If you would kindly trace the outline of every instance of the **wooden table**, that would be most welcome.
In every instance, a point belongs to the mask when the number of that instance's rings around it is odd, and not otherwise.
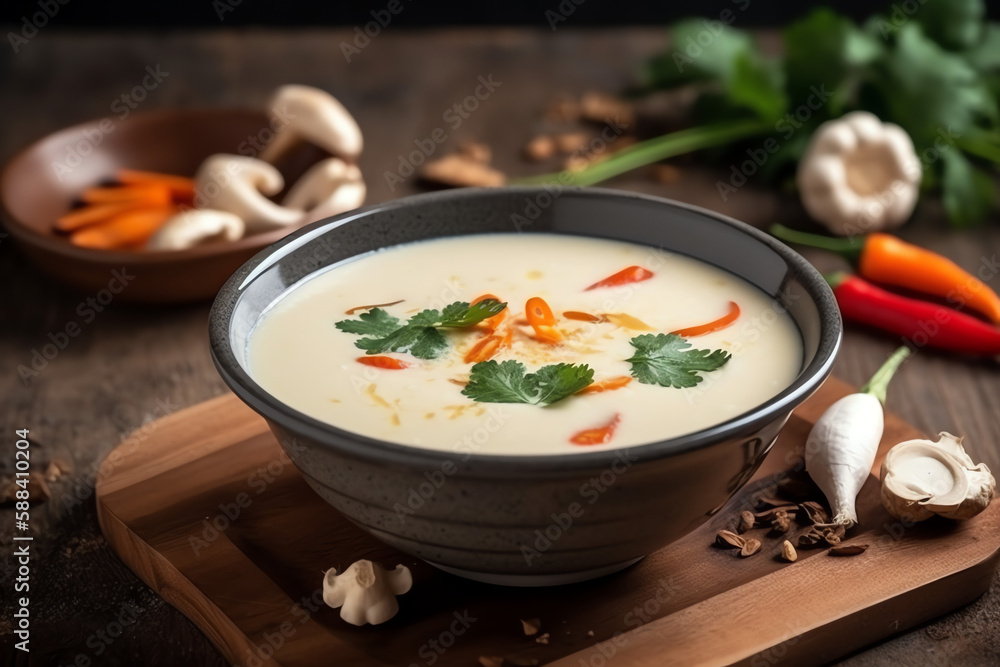
[[[526,173],[518,149],[542,126],[542,111],[555,94],[621,90],[645,57],[664,46],[660,29],[596,31],[561,27],[557,32],[520,30],[385,31],[346,62],[339,43],[353,39],[353,31],[221,31],[201,33],[71,33],[43,30],[16,54],[0,49],[1,156],[5,159],[24,144],[58,128],[95,117],[120,115],[115,101],[141,83],[148,65],[166,74],[135,110],[189,106],[261,106],[276,85],[297,81],[333,91],[358,118],[367,147],[361,161],[373,203],[418,191],[411,179],[391,190],[383,175],[437,127],[448,128],[443,152],[470,138],[491,144],[497,166],[508,173]],[[109,551],[96,527],[92,491],[98,463],[123,435],[160,416],[219,394],[224,388],[209,359],[206,330],[208,304],[147,308],[113,301],[26,387],[15,370],[68,321],[78,319],[77,307],[87,296],[57,286],[29,265],[9,239],[0,239],[0,423],[3,427],[2,467],[13,467],[13,429],[30,427],[36,461],[62,457],[72,462],[74,473],[52,484],[53,498],[32,510],[36,559],[30,600],[33,617],[32,664],[221,665],[226,663],[194,626],[145,587]],[[964,435],[973,457],[1000,471],[1000,377],[996,364],[922,352],[910,360],[893,385],[887,406],[930,434],[942,430]],[[958,612],[846,660],[846,665],[997,664],[1000,654],[1000,586],[995,585],[983,599]],[[722,202],[713,183],[723,174],[684,165],[680,181],[659,186],[642,173],[621,178],[610,185],[680,199],[760,225],[773,221],[801,222],[803,215],[796,201],[749,185]],[[928,202],[901,235],[946,254],[970,270],[999,260],[1000,228],[960,232],[947,230],[937,202]],[[835,373],[853,383],[862,383],[898,343],[890,338],[849,326]],[[442,115],[490,76],[501,85],[454,130]],[[5,655],[12,653],[9,569],[1,572],[0,637]],[[13,513],[5,508],[0,516],[3,535],[12,534]],[[828,257],[811,256],[823,269],[832,265]]]

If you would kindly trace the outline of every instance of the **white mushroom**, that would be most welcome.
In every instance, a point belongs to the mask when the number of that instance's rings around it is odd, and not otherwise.
[[[215,241],[235,241],[243,236],[245,228],[243,220],[238,216],[229,212],[210,209],[191,209],[172,216],[162,225],[146,244],[147,250],[180,250]]]
[[[363,204],[366,194],[366,188],[360,168],[334,157],[319,162],[312,167],[292,186],[282,202],[286,208],[305,210],[301,223],[308,223],[351,210]]]
[[[355,120],[342,104],[328,93],[317,88],[301,85],[286,85],[277,89],[268,105],[273,124],[276,128],[275,136],[259,155],[260,159],[274,163],[301,141],[310,142],[336,156],[354,160],[360,155],[363,145],[362,134]]]
[[[882,496],[883,505],[895,517],[918,521],[926,520],[935,514],[954,519],[967,519],[986,509],[991,500],[997,484],[986,464],[975,465],[962,446],[962,440],[942,431],[937,442],[919,439],[902,442],[893,447],[886,456],[881,468]]]
[[[835,234],[852,235],[898,227],[910,216],[916,204],[922,172],[912,141],[903,129],[896,125],[882,122],[870,112],[856,111],[824,123],[815,131],[799,165],[797,180],[802,202],[808,213]]]
[[[301,210],[288,209],[275,203],[264,195],[276,195],[284,186],[283,178],[276,168],[264,161],[244,156],[217,154],[209,157],[201,165],[195,177],[195,204],[200,208],[215,209],[235,214],[244,221],[247,235],[297,224],[302,218]]]
[[[358,560],[339,576],[334,568],[326,572],[323,583],[323,601],[332,608],[341,608],[340,617],[352,625],[361,626],[367,624],[375,625],[389,621],[398,611],[399,607],[395,596],[408,592],[412,586],[412,576],[408,568],[400,564],[393,571],[388,571],[379,565],[368,560]]]

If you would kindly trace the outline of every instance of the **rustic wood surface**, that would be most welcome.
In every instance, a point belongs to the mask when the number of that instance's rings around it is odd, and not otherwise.
[[[110,454],[99,474],[96,496],[100,525],[112,549],[146,582],[198,624],[233,664],[261,661],[291,667],[323,664],[325,656],[336,655],[338,667],[390,666],[432,660],[443,667],[473,665],[480,656],[501,656],[516,664],[600,664],[602,658],[624,664],[654,667],[779,662],[797,665],[822,664],[860,647],[918,624],[979,597],[989,585],[1000,556],[1000,503],[966,523],[935,521],[909,527],[893,519],[880,504],[877,477],[871,476],[858,501],[859,525],[844,543],[869,545],[862,557],[830,558],[824,549],[800,549],[794,566],[778,558],[784,538],[792,540],[809,529],[801,521],[779,538],[762,526],[743,535],[763,542],[759,553],[745,559],[711,545],[718,530],[733,530],[740,511],[757,509],[758,499],[782,494],[775,482],[801,471],[803,446],[814,422],[832,402],[853,389],[834,377],[794,413],[764,465],[729,504],[696,531],[616,575],[557,589],[511,589],[468,582],[442,572],[365,534],[312,492],[279,447],[263,420],[230,392],[159,420],[146,440],[127,439]],[[401,562],[413,571],[414,587],[401,601],[401,614],[383,626],[355,629],[342,622],[335,611],[318,604],[323,570],[334,566],[340,571],[362,557],[391,568]],[[913,427],[889,413],[874,471],[894,443],[922,436]],[[519,618],[539,618],[545,644],[524,635]],[[791,611],[787,601],[806,599],[813,590],[826,590],[822,598]],[[450,631],[456,618],[464,618],[453,637],[432,643]],[[866,580],[866,586],[841,586],[844,579]],[[797,499],[821,499],[815,488]]]
[[[419,191],[411,178],[391,191],[382,175],[437,127],[448,129],[443,152],[470,138],[491,144],[497,166],[509,173],[525,173],[518,149],[545,124],[539,119],[554,94],[621,90],[644,58],[665,45],[660,29],[585,31],[566,26],[556,31],[506,30],[384,31],[347,64],[338,45],[354,31],[242,31],[80,34],[44,29],[16,54],[0,50],[0,159],[55,129],[95,117],[121,115],[116,100],[140,84],[148,66],[169,74],[136,105],[136,111],[169,106],[260,106],[277,84],[296,81],[332,90],[358,118],[367,142],[361,165],[370,185],[369,203]],[[13,467],[13,429],[31,428],[36,464],[58,457],[73,462],[74,473],[51,484],[54,497],[31,512],[36,557],[31,599],[34,626],[32,664],[71,664],[79,656],[95,665],[225,665],[205,636],[121,565],[99,535],[92,492],[99,462],[124,435],[165,414],[218,395],[224,388],[210,361],[206,338],[207,304],[163,308],[112,303],[89,319],[80,314],[87,296],[57,286],[27,263],[10,239],[0,237],[0,422],[6,435],[0,445],[0,466]],[[996,364],[922,351],[907,363],[890,392],[889,407],[925,433],[946,430],[966,436],[971,455],[1000,470],[1000,378]],[[984,597],[956,613],[845,660],[847,665],[947,664],[996,665],[1000,654],[1000,587],[995,584]],[[749,184],[722,202],[713,183],[724,174],[683,165],[679,182],[660,186],[641,173],[616,180],[612,186],[677,198],[761,225],[776,220],[798,224],[804,217],[795,200]],[[959,232],[946,229],[938,204],[929,201],[901,233],[905,238],[945,253],[970,270],[998,262],[1000,227]],[[899,342],[850,326],[835,373],[851,383],[862,383]],[[25,385],[15,370],[69,322],[79,323],[82,332],[35,378]],[[502,86],[454,131],[442,118],[446,110],[475,90],[478,77],[491,75]],[[5,659],[24,665],[26,656],[11,650],[9,541],[4,540],[0,628]],[[12,533],[12,511],[3,509],[0,524],[4,536]],[[830,266],[828,258],[811,254],[819,266]]]

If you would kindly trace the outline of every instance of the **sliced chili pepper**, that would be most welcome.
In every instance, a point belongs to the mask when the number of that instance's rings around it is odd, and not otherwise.
[[[411,365],[401,360],[392,357],[375,355],[377,356],[363,356],[356,359],[359,363],[370,366],[388,370],[399,370],[411,367]]]
[[[876,233],[854,239],[839,239],[796,231],[775,224],[771,229],[772,234],[785,241],[833,251],[853,262],[863,278],[947,299],[951,303],[977,311],[996,323],[1000,323],[1000,297],[983,282],[944,256],[906,242],[890,234]]]
[[[600,393],[607,391],[611,391],[622,388],[630,383],[634,379],[630,376],[619,376],[613,378],[593,383],[577,392],[577,394]]]
[[[401,299],[396,301],[385,303],[367,305],[354,307],[349,309],[345,311],[345,314],[352,315],[357,311],[366,310],[370,310],[376,308],[386,307],[398,304],[403,302],[405,300]]]
[[[570,439],[571,443],[579,445],[595,445],[608,443],[612,438],[616,429],[620,422],[620,415],[616,413],[609,422],[602,426],[580,431],[573,435]]]
[[[480,325],[484,328],[495,331],[499,328],[510,313],[506,307],[497,314],[482,321]],[[487,293],[480,296],[473,300],[470,305],[474,305],[484,300],[491,299],[500,302],[499,298],[492,294]]]
[[[878,287],[858,277],[845,274],[837,274],[826,278],[833,288],[844,320],[870,325],[906,338],[908,342],[918,347],[927,346],[973,355],[1000,356],[1000,329],[979,319],[944,306],[894,294]]]
[[[683,337],[693,337],[707,334],[721,330],[731,325],[740,317],[741,310],[737,303],[731,301],[729,304],[729,310],[726,315],[718,319],[705,324],[676,330],[670,333]]]
[[[563,338],[562,333],[554,326],[557,321],[551,309],[545,300],[540,297],[532,297],[526,302],[525,313],[529,323],[534,330],[537,338],[545,342],[554,343],[560,342]]]
[[[593,323],[597,323],[605,321],[605,317],[579,311],[567,311],[563,313],[563,317],[570,320],[581,321]]]
[[[487,334],[480,339],[465,355],[464,360],[467,363],[476,363],[489,360],[493,357],[502,349],[504,340],[503,337],[493,334]]]
[[[648,280],[654,276],[653,272],[639,266],[631,266],[591,285],[584,290],[586,291],[606,287],[613,287]]]

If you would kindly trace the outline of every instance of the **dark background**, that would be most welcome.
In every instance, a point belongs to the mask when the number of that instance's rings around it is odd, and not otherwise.
[[[891,13],[893,2],[874,2],[862,0],[779,2],[760,0],[686,0],[629,3],[589,0],[554,0],[489,3],[452,0],[430,4],[415,0],[399,0],[405,8],[411,6],[417,11],[403,11],[393,21],[396,26],[481,25],[501,24],[548,27],[547,10],[559,11],[561,7],[576,7],[572,14],[573,25],[658,25],[691,16],[715,17],[726,8],[737,9],[737,23],[744,26],[778,26],[803,15],[816,6],[827,5],[860,21],[879,9]],[[371,0],[364,2],[265,2],[258,0],[107,0],[103,1],[61,0],[4,0],[0,5],[0,23],[16,24],[45,7],[59,6],[58,14],[51,21],[52,26],[171,28],[175,27],[298,26],[358,25],[372,20],[371,12],[385,9],[390,0]],[[1000,17],[1000,3],[989,3],[991,17]],[[920,4],[920,0],[895,0],[899,6]]]

